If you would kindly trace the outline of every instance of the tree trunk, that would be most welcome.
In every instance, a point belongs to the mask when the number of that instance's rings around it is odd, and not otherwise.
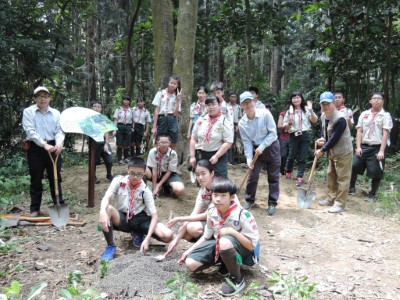
[[[386,37],[386,65],[385,63],[383,74],[384,74],[383,79],[383,91],[385,96],[384,107],[386,110],[389,106],[390,98],[389,91],[389,87],[390,77],[392,69],[391,53],[392,49],[392,41],[393,19],[393,15],[391,12],[387,18],[387,25],[386,30],[387,28]]]
[[[249,0],[245,0],[246,22],[246,68],[247,72],[246,73],[246,82],[247,86],[251,84],[253,82],[254,78],[252,63],[252,18],[250,6],[250,2]]]
[[[154,62],[155,66],[154,75],[154,87],[156,92],[160,87],[166,87],[170,76],[172,75],[172,71],[174,59],[174,31],[173,24],[172,5],[170,0],[152,0],[151,6],[153,17],[153,30],[154,52]]]
[[[87,66],[90,77],[88,81],[88,102],[96,98],[96,87],[95,64],[95,30],[96,20],[93,14],[90,14],[87,21]]]
[[[190,104],[192,100],[193,80],[194,57],[195,51],[196,30],[198,10],[198,1],[186,0],[179,0],[179,10],[177,32],[175,44],[175,57],[173,69],[173,73],[181,77],[181,87],[183,91],[183,97],[181,105],[183,118],[180,118],[179,127],[179,131],[178,152],[181,159],[186,156],[188,149],[186,139],[186,135],[188,128],[188,113]]]
[[[274,44],[272,47],[270,57],[270,83],[269,85],[272,93],[276,95],[280,92],[282,84],[281,85],[282,71],[282,63],[281,46],[276,43],[278,42],[274,42]],[[276,5],[280,6],[281,0],[274,0],[272,5],[276,6]]]

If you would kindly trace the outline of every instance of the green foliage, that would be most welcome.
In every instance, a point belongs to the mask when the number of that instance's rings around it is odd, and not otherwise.
[[[17,245],[13,242],[8,242],[10,243],[0,244],[0,258],[3,255],[7,254],[11,252],[14,252],[18,254],[18,253],[22,253],[22,249]]]
[[[104,299],[108,296],[106,293],[100,292],[90,288],[85,289],[85,287],[79,284],[82,279],[82,272],[78,270],[68,273],[67,278],[69,284],[67,288],[60,289],[60,293],[61,299],[66,300],[78,299],[87,300],[91,300]]]
[[[260,283],[258,282],[252,281],[247,287],[242,296],[241,297],[242,300],[262,300],[263,298],[256,293],[257,289],[260,287]]]
[[[317,289],[317,283],[308,283],[308,277],[306,276],[299,278],[293,273],[285,276],[277,272],[273,271],[271,277],[266,281],[274,285],[270,289],[275,294],[281,294],[285,295],[286,299],[291,300],[309,300],[313,299],[312,295]]]
[[[189,280],[186,271],[180,274],[176,274],[172,279],[167,280],[166,284],[167,288],[166,293],[162,299],[165,300],[172,299],[183,300],[196,299],[201,289],[199,286]]]
[[[21,290],[22,286],[18,281],[14,280],[11,284],[10,287],[3,287],[3,290],[7,293],[3,294],[0,294],[0,300],[7,300],[20,299]],[[48,285],[46,282],[42,282],[32,287],[26,299],[29,300],[33,299],[42,292],[42,290]]]
[[[100,276],[100,278],[104,278],[104,277],[106,274],[108,270],[108,261],[101,260]]]

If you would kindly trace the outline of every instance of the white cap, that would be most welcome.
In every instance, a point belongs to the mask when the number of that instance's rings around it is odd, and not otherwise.
[[[50,95],[50,93],[48,89],[42,86],[37,87],[34,91],[33,94],[34,95],[35,95],[39,92],[41,91],[45,91],[46,92]]]

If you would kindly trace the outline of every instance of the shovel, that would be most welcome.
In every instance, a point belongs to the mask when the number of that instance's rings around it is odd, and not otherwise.
[[[245,174],[245,175],[242,180],[238,189],[238,192],[242,189],[245,182],[246,182],[247,178],[252,171],[254,169],[248,168]],[[256,162],[259,155],[256,151],[255,154],[251,163],[251,164],[254,168],[255,161]]]
[[[49,214],[51,221],[52,224],[57,227],[57,228],[66,226],[68,222],[69,216],[69,209],[67,205],[65,204],[60,204],[59,197],[58,175],[57,170],[57,163],[59,155],[57,152],[56,157],[54,160],[53,158],[50,152],[49,151],[49,155],[53,165],[53,166],[55,193],[57,203],[54,205],[49,207]]]
[[[312,184],[312,179],[315,169],[317,161],[317,156],[315,156],[314,159],[310,175],[308,181],[308,185],[307,189],[300,188],[298,191],[297,200],[298,207],[301,208],[308,209],[314,201],[316,196],[315,192],[310,192],[311,182]]]

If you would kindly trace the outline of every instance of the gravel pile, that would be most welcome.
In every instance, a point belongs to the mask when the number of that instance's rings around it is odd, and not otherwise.
[[[175,252],[170,255],[161,262],[156,262],[154,257],[165,252],[151,251],[144,255],[138,251],[134,253],[123,255],[111,261],[108,265],[108,270],[105,277],[99,281],[102,290],[110,294],[123,296],[128,298],[135,297],[144,297],[152,300],[156,295],[159,295],[162,290],[166,288],[165,282],[170,279],[176,274],[186,270],[185,266],[178,263],[180,253]]]

